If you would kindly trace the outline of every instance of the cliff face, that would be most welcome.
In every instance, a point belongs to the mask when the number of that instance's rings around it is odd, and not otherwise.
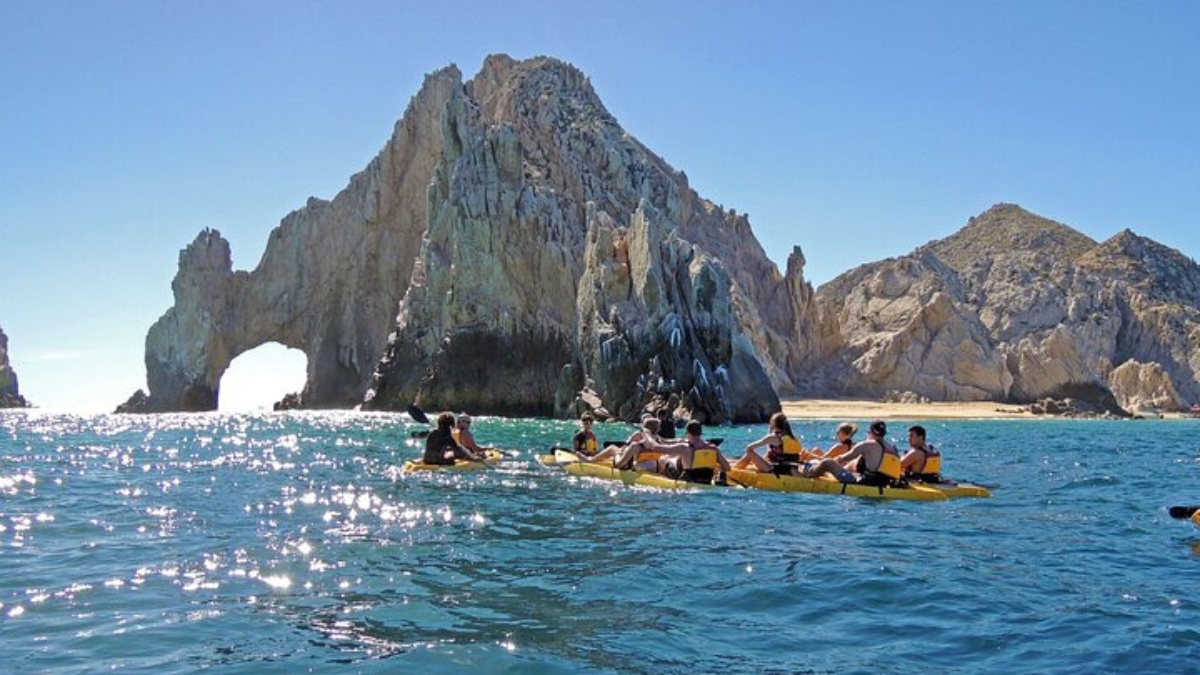
[[[1183,408],[1200,397],[1200,270],[1180,254],[1126,231],[1100,244],[1072,229],[1007,204],[994,207],[953,235],[904,256],[852,269],[815,291],[804,278],[804,255],[794,248],[783,275],[762,251],[745,216],[699,197],[686,178],[620,128],[580,70],[548,57],[520,61],[492,55],[469,82],[452,66],[428,76],[379,155],[330,202],[312,199],[273,230],[261,261],[252,272],[233,272],[228,244],[217,231],[205,230],[181,253],[172,306],[151,328],[145,341],[149,394],[138,392],[121,410],[211,410],[218,404],[220,378],[235,356],[271,340],[305,352],[309,371],[300,406],[402,410],[409,404],[508,415],[570,415],[591,406],[631,420],[648,404],[676,404],[710,423],[761,420],[778,407],[778,394],[880,396],[897,389],[940,400],[1087,398],[1102,406]]]
[[[10,365],[8,353],[8,339],[2,328],[0,328],[0,408],[28,407],[28,402],[20,395],[17,375]]]
[[[411,276],[426,226],[427,187],[441,156],[443,110],[461,77],[453,66],[428,76],[383,149],[331,202],[315,199],[289,215],[271,233],[262,259],[252,273],[232,271],[229,245],[215,230],[205,230],[180,255],[179,270],[173,282],[174,304],[151,328],[146,339],[146,361],[149,396],[139,392],[118,410],[137,411],[209,410],[217,408],[220,378],[235,356],[268,342],[277,342],[307,354],[307,383],[301,397],[306,407],[350,407],[360,401]]]
[[[839,277],[818,289],[818,306],[837,317],[832,323],[843,343],[836,356],[822,367],[821,384],[852,394],[875,396],[890,390],[912,391],[936,400],[1011,400],[1025,402],[1048,396],[1084,397],[1103,405],[1133,408],[1144,404],[1179,410],[1200,394],[1197,378],[1200,355],[1200,268],[1178,253],[1126,231],[1101,244],[1064,225],[1036,216],[1012,205],[999,205],[979,216],[955,235],[922,247],[910,255],[867,265]]]
[[[631,418],[647,397],[672,397],[711,421],[760,419],[776,402],[774,390],[793,390],[790,374],[807,352],[792,336],[796,326],[808,324],[791,298],[793,290],[813,295],[798,266],[785,281],[757,243],[745,218],[700,198],[679,173],[619,128],[579,70],[548,57],[520,61],[493,55],[475,78],[465,84],[454,66],[430,75],[378,157],[330,203],[314,199],[274,229],[262,260],[252,273],[231,271],[228,244],[214,231],[205,231],[181,255],[173,307],[151,328],[145,345],[150,395],[137,394],[123,410],[204,410],[216,407],[221,375],[235,356],[270,340],[304,351],[308,357],[308,378],[301,402],[306,407],[363,405],[376,409],[402,409],[410,403],[502,414],[569,414],[590,381],[605,385],[587,390],[600,404]],[[591,228],[604,226],[615,240],[640,246],[642,268],[626,270],[675,290],[671,296],[639,296],[640,321],[662,323],[671,312],[700,347],[684,349],[640,329],[622,336],[632,349],[621,375],[602,371],[591,327],[611,323],[605,298],[589,298],[580,286],[591,258],[599,275],[610,253],[587,250]],[[713,279],[720,296],[691,296],[688,284]],[[702,384],[718,372],[734,378],[720,386]],[[721,313],[711,307],[662,303],[718,302]],[[656,267],[664,257],[674,265],[668,273]],[[651,374],[664,376],[656,387],[646,388]]]
[[[791,387],[786,368],[792,343],[787,336],[796,319],[779,274],[755,240],[745,219],[697,197],[685,178],[623,131],[603,106],[584,75],[572,67],[546,57],[521,62],[494,55],[475,78],[453,92],[444,121],[444,154],[430,187],[428,232],[394,331],[365,400],[368,408],[401,409],[414,399],[432,407],[456,407],[512,414],[573,413],[579,392],[587,388],[609,412],[632,418],[650,398],[675,399],[712,422],[762,418],[766,408],[777,404],[772,384]],[[723,313],[714,314],[689,292],[693,272],[706,280],[718,275]],[[736,377],[724,387],[697,385],[717,371]],[[674,326],[688,338],[686,347],[670,338]],[[703,329],[688,320],[702,316]]]

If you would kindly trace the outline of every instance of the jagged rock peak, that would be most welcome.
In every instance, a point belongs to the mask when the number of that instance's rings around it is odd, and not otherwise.
[[[1096,242],[1080,232],[1068,226],[1032,213],[1014,204],[1001,203],[970,219],[965,227],[950,237],[927,244],[916,251],[916,255],[926,252],[931,253],[956,270],[963,271],[969,269],[981,260],[1007,257],[1014,254],[1039,253],[1057,258],[1078,257],[1095,246]]]
[[[647,395],[688,400],[694,372],[705,385],[717,371],[734,377],[720,393],[697,386],[695,395],[712,420],[764,418],[777,399],[761,371],[785,380],[794,318],[781,275],[760,248],[744,217],[715,207],[692,191],[685,177],[624,131],[603,105],[583,72],[546,56],[519,61],[495,54],[448,105],[442,128],[446,151],[430,188],[428,228],[416,271],[363,404],[368,408],[401,409],[409,402],[510,414],[564,414],[575,398],[590,390],[614,413],[634,420]],[[731,312],[699,327],[697,335],[722,336],[718,349],[702,349],[685,363],[658,330],[668,315],[660,289],[686,304],[693,272],[707,303],[712,285],[726,289],[722,306]],[[629,298],[604,283],[610,276],[646,284]],[[586,279],[589,223],[606,244],[594,250],[598,259]],[[669,307],[677,318],[697,313],[710,320],[712,309]],[[677,273],[664,282],[661,266],[684,259],[705,264],[669,266]],[[658,234],[647,238],[626,233],[648,224]],[[504,389],[478,387],[479,380],[516,383]],[[681,340],[693,322],[667,334]],[[738,396],[737,386],[752,390],[752,396]],[[602,291],[588,293],[594,282]]]
[[[1200,267],[1190,258],[1174,249],[1126,229],[1092,249],[1078,261],[1081,268],[1120,277],[1129,286],[1169,302],[1194,303],[1200,300]]]
[[[8,355],[8,337],[0,327],[0,408],[26,407],[28,403],[19,393],[18,379],[16,373],[11,367]]]

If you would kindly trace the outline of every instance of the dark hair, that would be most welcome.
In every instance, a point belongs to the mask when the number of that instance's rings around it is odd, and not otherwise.
[[[790,424],[783,412],[776,412],[770,419],[769,424],[775,429],[784,435],[790,437],[795,437],[790,426]]]
[[[447,412],[443,412],[437,416],[436,421],[438,429],[448,431],[454,427],[456,423],[456,419],[453,413]]]
[[[688,434],[695,435],[699,436],[702,431],[702,423],[697,420],[689,420],[686,425],[686,431]]]
[[[924,427],[919,425],[912,425],[908,430],[916,434],[919,438],[924,439],[926,438],[926,431]]]
[[[594,416],[589,412],[584,412],[580,417],[580,422],[594,422]]]
[[[880,420],[877,420],[870,425],[870,433],[882,437],[887,436],[887,428],[886,423]]]

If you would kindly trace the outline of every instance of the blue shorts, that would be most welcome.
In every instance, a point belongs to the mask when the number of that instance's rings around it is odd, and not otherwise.
[[[832,473],[837,479],[839,481],[843,483],[857,483],[858,479],[857,475],[850,471],[844,468],[839,468]]]

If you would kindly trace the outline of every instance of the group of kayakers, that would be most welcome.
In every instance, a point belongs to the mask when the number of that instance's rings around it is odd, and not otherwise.
[[[671,477],[698,480],[717,478],[732,467],[716,445],[702,438],[702,423],[693,420],[686,423],[684,439],[664,438],[664,418],[670,420],[669,415],[645,415],[642,419],[641,427],[630,435],[625,443],[601,448],[592,429],[594,418],[590,413],[584,413],[580,419],[582,429],[574,436],[573,451],[586,461],[597,462],[611,461],[616,468],[660,473]],[[674,436],[674,423],[670,421],[670,435]]]
[[[581,429],[574,436],[572,449],[584,462],[609,463],[619,469],[656,473],[697,482],[723,483],[731,470],[750,470],[768,473],[816,478],[829,474],[840,482],[876,486],[889,486],[907,479],[941,483],[941,455],[926,440],[926,431],[920,424],[908,427],[908,449],[903,455],[887,438],[887,424],[880,420],[869,424],[867,439],[855,443],[856,424],[844,421],[835,430],[835,443],[826,450],[804,448],[783,412],[771,416],[765,436],[745,446],[744,455],[732,463],[715,444],[703,438],[703,425],[694,419],[685,423],[685,438],[674,439],[674,419],[669,415],[644,414],[640,427],[622,443],[602,447],[593,430],[595,416],[586,412],[580,416]],[[444,412],[437,416],[435,429],[427,435],[423,461],[427,464],[454,464],[456,460],[484,461],[486,449],[478,445],[470,430],[472,421],[469,415]]]
[[[425,464],[452,465],[459,459],[480,462],[485,461],[486,448],[478,446],[470,430],[472,421],[469,415],[462,413],[457,416],[450,412],[443,412],[437,416],[435,427],[426,438],[426,444],[422,459]]]
[[[650,415],[643,416],[641,427],[630,436],[624,444],[601,448],[592,429],[594,418],[589,412],[580,416],[581,429],[575,436],[573,450],[586,462],[610,462],[617,468],[660,473],[675,478],[702,480],[710,474],[714,482],[723,482],[726,472],[735,469],[817,478],[829,473],[840,482],[877,486],[893,485],[903,480],[941,482],[941,454],[926,442],[926,430],[918,424],[908,428],[908,449],[904,455],[887,439],[887,424],[877,420],[869,426],[867,439],[856,443],[854,438],[859,426],[848,422],[840,423],[835,432],[836,443],[825,451],[805,448],[793,432],[785,415],[781,411],[771,416],[767,435],[745,446],[743,457],[731,463],[718,447],[702,437],[702,425],[693,419],[686,424],[686,439],[670,440],[662,438],[660,418]]]

